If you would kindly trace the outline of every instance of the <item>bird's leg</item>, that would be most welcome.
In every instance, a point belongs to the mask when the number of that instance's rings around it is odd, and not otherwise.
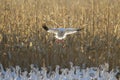
[[[54,41],[57,43],[59,43],[59,40],[57,39]]]
[[[56,43],[64,43],[64,40],[63,39],[61,40],[56,39]]]
[[[65,43],[64,42],[63,38],[62,40],[60,40],[61,43]]]

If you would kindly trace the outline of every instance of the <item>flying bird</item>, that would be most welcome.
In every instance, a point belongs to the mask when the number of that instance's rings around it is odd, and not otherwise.
[[[44,30],[45,30],[50,33],[54,33],[55,34],[55,38],[59,40],[61,40],[65,39],[67,35],[75,33],[80,31],[84,29],[83,28],[79,29],[81,28],[49,28],[45,25],[47,24],[43,24],[42,26]]]

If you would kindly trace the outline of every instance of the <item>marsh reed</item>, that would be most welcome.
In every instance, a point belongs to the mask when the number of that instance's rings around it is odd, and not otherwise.
[[[95,0],[0,0],[0,63],[1,63],[6,67],[12,66],[19,65],[24,68],[29,66],[30,64],[34,64],[38,66],[50,66],[55,67],[55,65],[59,65],[62,67],[68,67],[69,62],[73,62],[75,66],[76,65],[80,65],[82,67],[84,64],[86,67],[93,66],[97,66],[106,62],[109,63],[111,68],[113,68],[117,66],[120,66],[120,4],[120,0],[99,0],[101,1]],[[71,27],[84,28],[84,31],[81,32],[74,35],[71,35],[67,37],[64,43],[60,44],[55,43],[55,39],[54,39],[53,35],[49,34],[43,30],[41,26],[44,22],[45,23],[50,27]],[[61,46],[65,46],[64,48]]]

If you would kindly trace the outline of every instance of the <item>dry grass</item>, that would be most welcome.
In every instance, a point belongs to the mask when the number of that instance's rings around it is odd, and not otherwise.
[[[0,0],[0,55],[0,62],[5,66],[10,66],[19,65],[23,67],[28,67],[32,63],[36,64],[39,66],[53,66],[53,67],[58,64],[59,65],[63,67],[68,67],[68,65],[70,61],[74,63],[76,65],[80,65],[84,64],[87,66],[98,66],[98,65],[103,63],[108,62],[113,69],[116,66],[120,66],[120,4],[120,0],[65,0]],[[64,44],[59,44],[55,43],[53,35],[51,35],[44,31],[41,27],[42,23],[46,23],[48,26],[53,27],[84,27],[85,29],[84,31],[77,34],[73,35],[67,37]],[[65,47],[66,48],[61,47],[64,45]]]

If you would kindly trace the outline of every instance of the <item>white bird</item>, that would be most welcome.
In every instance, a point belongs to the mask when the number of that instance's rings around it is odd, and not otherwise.
[[[61,40],[65,39],[67,35],[75,33],[79,31],[83,30],[83,28],[79,29],[81,28],[48,28],[44,23],[42,26],[44,30],[48,31],[46,32],[54,33],[55,34],[55,38],[59,40]]]

